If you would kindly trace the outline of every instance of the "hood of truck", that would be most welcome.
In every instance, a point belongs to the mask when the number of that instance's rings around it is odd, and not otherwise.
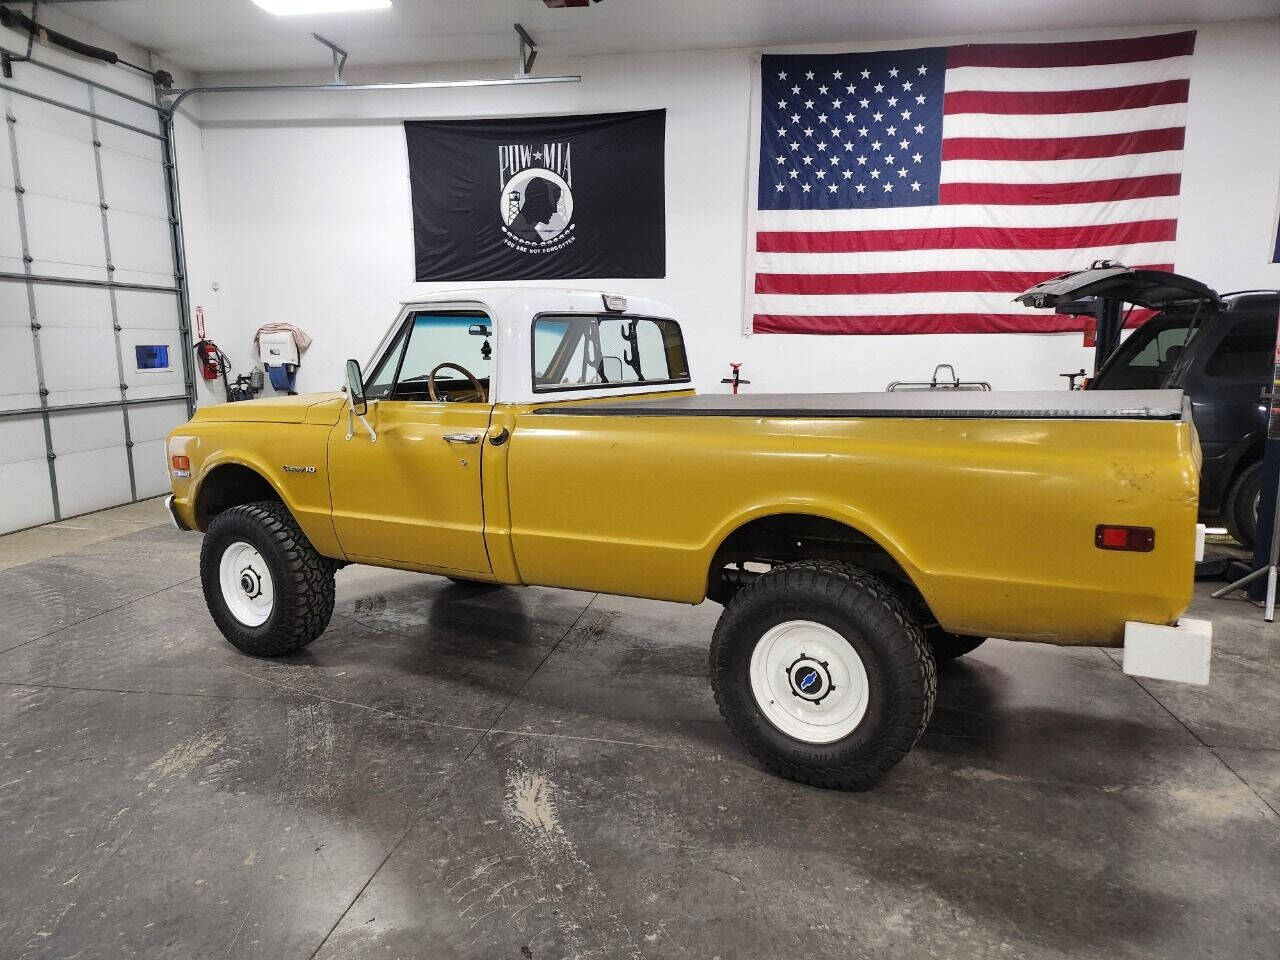
[[[287,396],[272,397],[253,400],[216,404],[200,407],[192,418],[193,422],[245,422],[300,423],[316,420],[318,414],[324,422],[336,422],[337,412],[345,398],[338,391]]]

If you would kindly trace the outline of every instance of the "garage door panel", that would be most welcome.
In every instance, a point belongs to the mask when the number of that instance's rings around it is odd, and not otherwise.
[[[0,187],[0,256],[5,262],[3,269],[7,272],[23,272],[21,237],[17,212],[17,206],[12,194],[6,192],[4,187]],[[8,166],[1,157],[0,166]],[[16,269],[8,264],[16,261]]]
[[[95,90],[95,110],[100,116],[117,120],[146,131],[158,134],[162,132],[157,111],[151,108],[120,97],[107,91]],[[100,123],[101,128],[110,124]]]
[[[171,493],[172,489],[167,466],[164,439],[134,443],[133,452],[136,494],[139,499]]]
[[[0,187],[12,188],[14,184],[11,159],[9,125],[0,123]]]
[[[39,274],[80,279],[106,280],[106,262],[101,223],[101,212],[96,202],[89,204],[30,193],[24,197],[29,248],[33,259],[32,269]]]
[[[29,330],[30,320],[26,286],[24,282],[12,280],[0,280],[0,326],[20,326]]]
[[[89,139],[68,136],[36,127],[26,127],[20,130],[17,140],[20,172],[26,195],[39,194],[73,200],[94,205],[98,204],[98,189],[93,147]]]
[[[149,137],[128,129],[108,123],[99,123],[98,138],[102,145],[104,151],[112,150],[125,153],[160,164],[164,162],[164,153],[161,141],[153,137]]]
[[[129,330],[177,331],[178,315],[177,295],[173,293],[117,290],[117,315],[122,328]]]
[[[151,440],[161,440],[174,428],[184,423],[189,419],[185,401],[150,404],[130,408],[131,435],[135,442]]]
[[[41,330],[41,352],[49,403],[55,406],[120,400],[119,381],[113,334],[109,327],[103,331],[78,328],[46,328]]]
[[[141,158],[132,154],[104,148],[101,153],[104,195],[109,208],[147,215],[167,222],[168,212],[167,199],[164,191],[163,170],[158,162]]]
[[[38,416],[24,416],[0,420],[0,489],[5,493],[0,499],[0,534],[54,520],[52,496],[49,481],[48,463],[42,421]]]
[[[35,289],[36,314],[43,330],[50,327],[105,330],[110,331],[112,323],[109,292],[103,288],[53,284],[38,284]]]
[[[58,459],[71,454],[89,452],[111,447],[123,447],[125,440],[123,414],[118,407],[55,414],[50,419],[53,447]]]
[[[144,330],[123,330],[120,335],[122,357],[129,398],[134,400],[176,395],[183,392],[182,350],[177,332],[170,334]],[[146,357],[155,356],[148,348],[157,347],[167,347],[168,366],[163,368],[147,368],[140,365],[139,346]]]
[[[171,285],[173,281],[173,260],[170,229],[167,219],[148,216],[112,208],[107,212],[112,248],[112,259],[116,269],[115,279],[119,281]]]
[[[123,445],[67,455],[59,454],[55,461],[60,506],[63,516],[71,516],[128,502],[131,498],[127,461]]]
[[[0,329],[0,410],[24,409],[39,406],[38,380],[35,367],[33,343],[30,328],[25,326],[3,325]]]
[[[38,458],[9,462],[0,461],[0,488],[7,493],[0,501],[0,534],[50,522],[55,519],[47,463],[43,448]],[[0,447],[6,446],[11,432],[9,425],[0,422]]]
[[[15,68],[15,76],[11,82],[17,88],[85,110],[89,109],[89,94],[87,85],[83,82],[47,70]],[[18,109],[19,103],[34,103],[28,98],[18,95],[13,97],[15,113],[19,113]],[[47,109],[56,109],[42,104]]]
[[[11,464],[31,460],[38,460],[43,464],[47,464],[47,451],[45,443],[43,424],[39,416],[16,416],[0,420],[0,465]],[[4,501],[5,497],[0,497],[0,504]],[[47,468],[45,482],[47,486]]]
[[[31,126],[88,142],[92,140],[92,125],[90,117],[39,101],[18,95],[11,98],[11,107],[16,121],[15,126],[17,139],[20,145],[26,130]],[[81,94],[77,101],[66,97],[58,97],[64,102],[72,103],[87,110],[87,94],[81,83]]]

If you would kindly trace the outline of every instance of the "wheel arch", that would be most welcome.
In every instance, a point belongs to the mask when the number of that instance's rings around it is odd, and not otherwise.
[[[293,508],[266,472],[256,465],[237,458],[226,458],[205,469],[194,491],[192,499],[196,529],[205,531],[213,517],[229,508],[251,502],[270,500],[281,502],[293,513]]]
[[[848,561],[905,585],[919,597],[919,569],[895,541],[861,517],[848,515],[809,503],[791,503],[757,508],[734,519],[718,532],[707,566],[707,597],[716,601],[722,593],[719,582],[727,565],[754,562],[778,563],[801,559],[828,559]]]

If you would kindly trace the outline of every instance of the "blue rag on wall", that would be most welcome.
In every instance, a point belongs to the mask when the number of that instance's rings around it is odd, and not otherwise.
[[[294,392],[296,380],[296,366],[290,365],[265,365],[271,385],[275,390],[280,391]]]

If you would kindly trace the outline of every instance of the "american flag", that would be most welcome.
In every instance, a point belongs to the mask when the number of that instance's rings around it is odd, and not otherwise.
[[[1047,44],[991,44],[833,55],[768,55],[761,57],[757,196],[749,212],[748,311],[754,333],[888,333],[1039,332],[1078,330],[1081,321],[1016,306],[1011,297],[1039,281],[1110,258],[1134,267],[1172,269],[1187,98],[1194,31],[1138,38]]]

